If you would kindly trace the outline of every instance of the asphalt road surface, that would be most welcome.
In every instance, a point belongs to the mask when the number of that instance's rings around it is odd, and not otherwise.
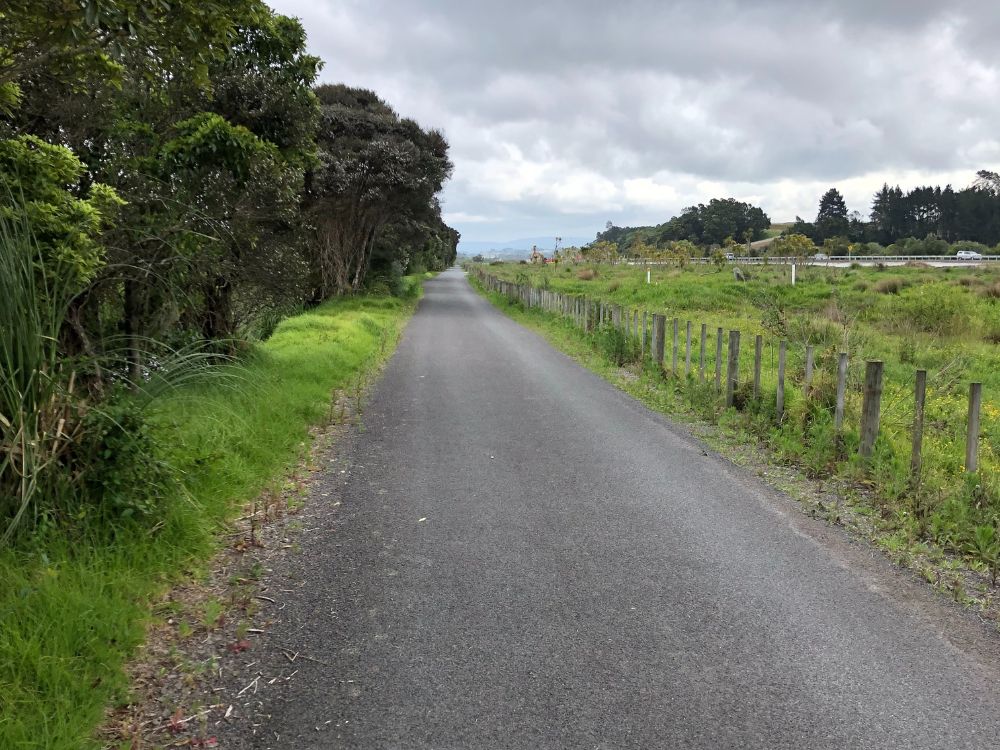
[[[552,348],[476,295],[460,271],[452,269],[427,284],[426,293],[343,459],[318,483],[311,505],[318,513],[300,539],[301,549],[268,583],[281,606],[267,639],[289,651],[261,648],[265,674],[294,675],[276,688],[243,695],[257,713],[220,735],[223,747],[284,748],[948,748],[1000,748],[997,637],[973,618],[840,532],[802,514],[797,506]]]

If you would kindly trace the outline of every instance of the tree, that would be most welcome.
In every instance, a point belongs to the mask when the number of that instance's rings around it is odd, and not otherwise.
[[[59,273],[60,279],[49,279],[78,291],[95,277],[105,263],[105,248],[102,236],[124,203],[113,189],[100,183],[92,183],[84,195],[75,194],[66,187],[77,184],[85,166],[68,148],[47,143],[34,136],[26,135],[0,142],[0,192],[5,196],[0,205],[0,218],[15,223],[23,218],[30,224],[38,256],[34,261],[40,272],[48,276]]]
[[[769,246],[769,254],[775,257],[789,257],[799,259],[807,258],[815,253],[816,247],[811,239],[801,234],[788,234],[778,238]]]
[[[996,196],[1000,197],[1000,174],[994,171],[984,170],[977,171],[977,179],[974,184],[974,187],[988,192]]]
[[[423,131],[414,121],[401,118],[372,91],[339,85],[324,85],[315,90],[321,105],[318,135],[318,165],[307,175],[307,207],[314,234],[312,243],[313,301],[318,301],[331,296],[359,290],[370,267],[373,251],[380,231],[392,220],[433,216],[438,204],[433,200],[452,171],[447,142],[438,130]]]
[[[687,208],[681,215],[672,219],[658,228],[659,241],[687,240],[702,245],[721,245],[727,237],[748,237],[752,240],[761,238],[765,230],[770,227],[770,220],[763,210],[750,204],[729,198],[725,199],[712,199],[707,205],[701,204]]]
[[[669,251],[670,257],[682,268],[686,267],[692,257],[698,254],[698,247],[693,243],[687,240],[680,240],[670,244]]]
[[[600,262],[612,262],[619,258],[619,247],[614,243],[603,240],[598,240],[583,248],[581,252],[585,260]]]
[[[848,211],[843,197],[836,188],[831,188],[821,198],[815,224],[815,240],[820,241],[833,237],[847,237],[849,233]]]

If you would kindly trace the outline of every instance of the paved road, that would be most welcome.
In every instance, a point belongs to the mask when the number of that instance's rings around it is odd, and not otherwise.
[[[583,369],[477,297],[459,270],[432,280],[344,461],[316,488],[314,506],[342,504],[313,520],[287,570],[276,570],[269,584],[282,605],[269,639],[310,657],[282,690],[261,691],[255,736],[246,724],[222,737],[224,747],[367,748],[997,748],[1000,737],[996,642],[977,623],[823,523],[806,518],[790,501],[702,447],[670,423]],[[267,669],[288,674],[292,667],[275,652]]]

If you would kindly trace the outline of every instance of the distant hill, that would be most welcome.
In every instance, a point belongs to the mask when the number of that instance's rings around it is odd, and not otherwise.
[[[555,236],[523,238],[505,241],[482,241],[460,240],[458,247],[459,254],[470,256],[480,254],[492,257],[515,259],[527,258],[533,246],[538,247],[540,251],[548,255],[553,251],[555,244]],[[581,246],[591,242],[594,238],[572,237],[563,237],[559,243],[559,247]]]

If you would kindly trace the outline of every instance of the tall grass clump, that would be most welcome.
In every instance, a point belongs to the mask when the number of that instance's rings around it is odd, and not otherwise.
[[[119,524],[141,519],[154,525],[166,499],[176,493],[174,473],[159,457],[161,452],[149,427],[146,412],[156,400],[208,372],[222,372],[216,365],[227,359],[196,344],[175,351],[148,341],[147,368],[141,381],[134,381],[106,364],[117,356],[113,340],[103,341],[105,356],[69,354],[65,345],[67,317],[77,290],[73,268],[39,249],[28,221],[0,216],[0,385],[0,544],[9,544],[19,537],[29,541],[33,533],[45,529],[102,535],[116,532]]]
[[[637,342],[632,338],[628,337],[625,333],[611,325],[600,326],[596,334],[598,347],[610,361],[619,367],[639,360],[639,348]]]
[[[56,268],[53,273],[43,273],[35,261],[39,256],[28,222],[0,216],[0,373],[0,471],[0,541],[6,543],[26,518],[37,520],[40,512],[38,500],[56,491],[63,459],[81,430],[81,416],[75,394],[75,376],[71,364],[62,361],[59,348],[59,333],[73,295],[66,276]]]

